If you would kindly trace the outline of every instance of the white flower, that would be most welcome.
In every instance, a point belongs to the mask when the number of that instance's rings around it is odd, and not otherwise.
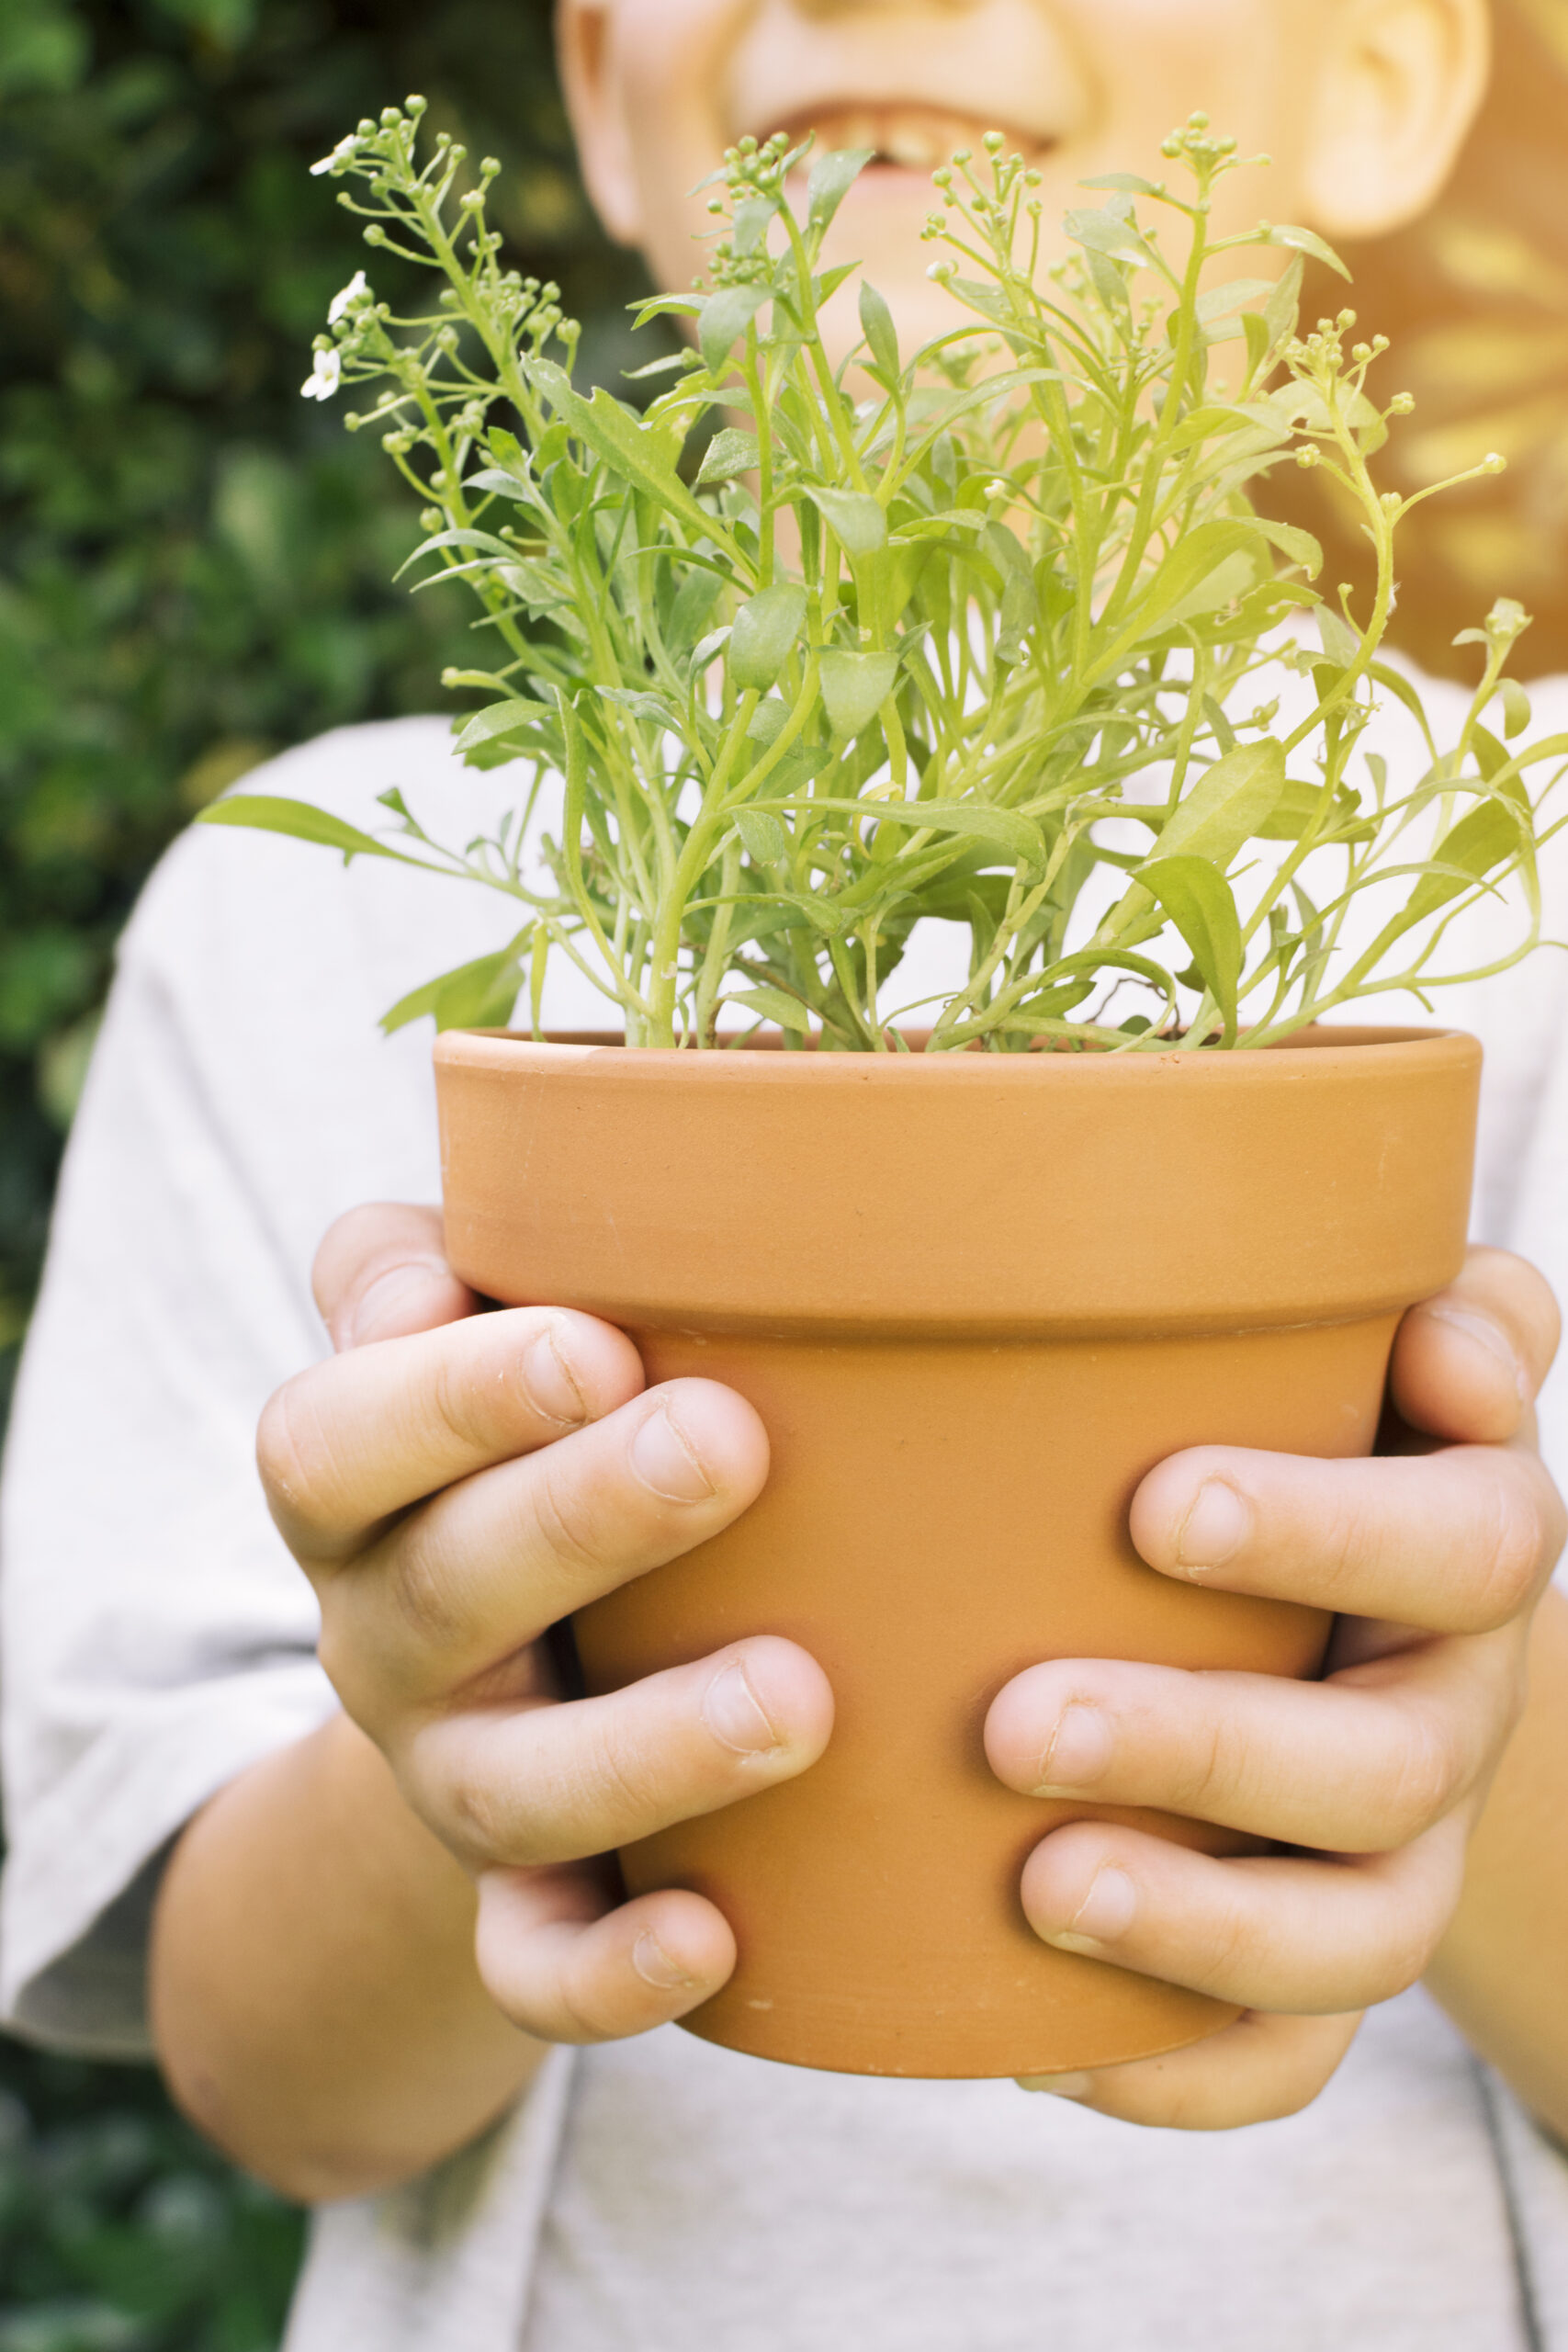
[[[341,141],[329,155],[313,164],[310,168],[311,175],[322,175],[348,161],[355,152],[355,142],[354,136],[350,134]]]
[[[352,280],[333,297],[328,311],[328,322],[333,325],[354,305],[369,296],[370,291],[365,272],[361,269],[357,271]]]
[[[333,397],[339,386],[342,374],[342,357],[337,348],[332,347],[315,351],[312,374],[301,387],[302,396],[324,401]]]

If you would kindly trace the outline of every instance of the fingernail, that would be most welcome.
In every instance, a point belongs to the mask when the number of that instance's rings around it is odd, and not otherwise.
[[[1131,1925],[1136,1909],[1136,1890],[1125,1871],[1110,1865],[1100,1868],[1081,1905],[1063,1930],[1048,1933],[1044,1939],[1058,1949],[1094,1953],[1120,1939]]]
[[[1114,1727],[1110,1718],[1099,1708],[1075,1702],[1062,1711],[1040,1766],[1040,1781],[1032,1793],[1042,1797],[1070,1793],[1102,1778],[1111,1759],[1114,1743]]]
[[[662,1407],[641,1423],[631,1443],[632,1462],[644,1483],[666,1499],[686,1502],[710,1498],[716,1490],[697,1453],[679,1428],[667,1407]]]
[[[724,1745],[741,1754],[759,1754],[778,1748],[782,1744],[752,1689],[740,1660],[730,1661],[712,1679],[703,1700],[702,1713],[711,1732]]]
[[[1531,1400],[1529,1370],[1520,1361],[1506,1333],[1488,1316],[1447,1305],[1432,1305],[1426,1310],[1431,1318],[1450,1327],[1481,1346],[1495,1363],[1503,1367],[1523,1402]]]
[[[1201,1574],[1228,1561],[1246,1541],[1252,1530],[1253,1517],[1249,1503],[1225,1480],[1212,1477],[1203,1483],[1179,1532],[1174,1564],[1189,1574]]]
[[[349,1302],[334,1320],[331,1333],[339,1350],[365,1344],[378,1338],[378,1329],[395,1320],[394,1311],[435,1279],[445,1283],[450,1281],[450,1269],[438,1258],[406,1260],[386,1271]]]
[[[1019,2087],[1026,2091],[1049,2093],[1070,2099],[1077,2099],[1086,2097],[1092,2087],[1092,2075],[1080,2072],[1057,2075],[1025,2075],[1015,2078]]]
[[[547,1325],[530,1340],[522,1358],[523,1384],[529,1399],[544,1418],[566,1425],[578,1426],[587,1418],[583,1396],[553,1325]]]
[[[637,1938],[631,1955],[632,1964],[637,1973],[649,1985],[660,1990],[689,1989],[697,1982],[674,1962],[651,1932],[645,1930]]]

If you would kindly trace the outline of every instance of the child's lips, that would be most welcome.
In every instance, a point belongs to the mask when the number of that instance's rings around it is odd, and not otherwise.
[[[987,130],[1001,130],[1009,151],[1021,153],[1031,163],[1038,161],[1055,142],[1050,135],[1021,129],[1000,119],[985,121],[940,107],[914,103],[840,101],[801,109],[770,121],[761,137],[783,130],[794,141],[813,131],[818,153],[870,148],[874,159],[871,168],[914,173],[926,176],[951,161],[956,151],[978,152]]]

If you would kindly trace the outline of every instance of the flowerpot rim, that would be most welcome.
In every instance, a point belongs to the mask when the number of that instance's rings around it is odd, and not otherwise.
[[[751,1330],[787,1336],[1106,1337],[1335,1323],[1400,1310],[1444,1288],[1463,1262],[1481,1046],[1461,1031],[1349,1029],[1248,1054],[887,1056],[635,1049],[583,1038],[540,1043],[508,1033],[446,1033],[435,1046],[449,1258],[467,1282],[506,1303],[575,1306],[633,1329]]]
[[[436,1036],[435,1064],[558,1070],[592,1064],[594,1076],[646,1083],[674,1075],[694,1084],[908,1085],[917,1078],[944,1085],[1102,1085],[1109,1080],[1145,1086],[1179,1077],[1208,1085],[1246,1083],[1259,1074],[1270,1082],[1327,1081],[1366,1068],[1371,1055],[1388,1076],[1480,1062],[1481,1046],[1468,1031],[1435,1025],[1321,1023],[1292,1033],[1262,1049],[1228,1049],[996,1053],[962,1048],[943,1053],[785,1051],[776,1031],[727,1049],[628,1047],[622,1034],[606,1031],[552,1031],[538,1038],[525,1031],[503,1028],[452,1029]]]

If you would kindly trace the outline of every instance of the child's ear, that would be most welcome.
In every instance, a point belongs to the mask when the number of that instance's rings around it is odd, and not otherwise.
[[[1490,66],[1489,0],[1343,0],[1326,43],[1303,159],[1303,176],[1313,225],[1348,239],[1367,239],[1385,233],[1419,216],[1435,198],[1453,165],[1485,90]]]
[[[619,243],[635,246],[643,241],[642,206],[624,105],[624,93],[615,68],[612,17],[615,0],[558,0],[556,39],[561,83],[585,185],[606,232]]]

